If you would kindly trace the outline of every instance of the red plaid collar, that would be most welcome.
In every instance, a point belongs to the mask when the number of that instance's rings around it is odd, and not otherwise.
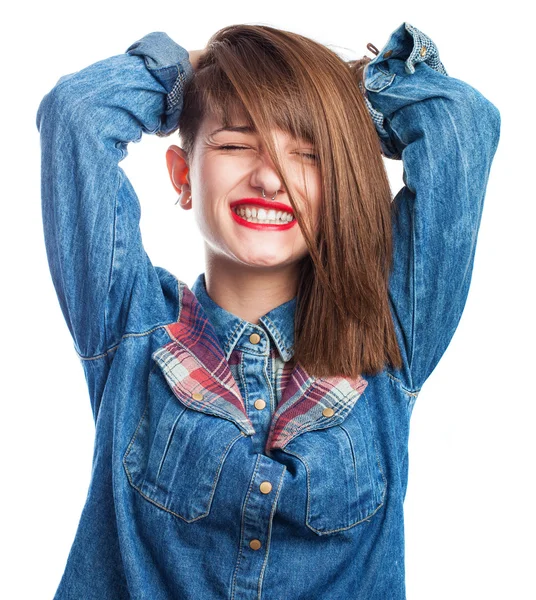
[[[156,350],[152,355],[164,374],[170,387],[180,402],[195,410],[230,420],[236,424],[245,435],[253,435],[255,431],[247,413],[244,400],[234,379],[214,328],[196,297],[186,285],[181,282],[181,309],[178,321],[164,327],[172,340]],[[285,447],[291,439],[307,431],[326,428],[342,423],[368,384],[363,377],[351,379],[340,377],[317,378],[309,375],[299,364],[292,369],[278,407],[273,416],[266,447],[267,455],[272,449]],[[333,408],[333,415],[326,414],[325,408]]]

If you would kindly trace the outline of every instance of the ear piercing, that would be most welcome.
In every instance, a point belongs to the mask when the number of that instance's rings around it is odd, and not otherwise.
[[[185,202],[181,202],[181,198],[180,195],[175,203],[175,205],[180,202],[181,207],[182,206],[185,206],[190,202],[191,198],[191,193],[188,198],[187,198]]]

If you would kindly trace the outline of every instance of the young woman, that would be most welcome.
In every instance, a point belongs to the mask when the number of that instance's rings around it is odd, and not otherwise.
[[[87,379],[96,426],[95,452],[89,493],[56,599],[330,599],[395,600],[405,598],[403,505],[406,487],[409,420],[416,397],[450,342],[466,301],[488,174],[499,136],[499,111],[470,85],[448,76],[431,39],[404,22],[372,61],[346,63],[329,49],[300,35],[265,26],[237,25],[218,30],[203,50],[189,53],[163,33],[151,33],[121,53],[61,79],[39,106],[37,121],[42,141],[42,190],[44,230],[51,275]],[[165,136],[179,130],[182,146],[170,145],[167,166],[182,208],[192,209],[206,246],[206,269],[190,288],[163,268],[153,266],[143,247],[139,228],[140,204],[119,163],[144,132]],[[404,160],[404,186],[392,201],[381,155]]]

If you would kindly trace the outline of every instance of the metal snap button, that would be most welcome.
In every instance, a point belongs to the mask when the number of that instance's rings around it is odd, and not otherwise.
[[[260,549],[261,548],[261,544],[260,540],[256,539],[254,539],[250,541],[249,545],[251,549],[256,550]]]
[[[334,411],[332,408],[328,407],[324,409],[323,408],[322,415],[326,417],[330,417],[334,415]]]
[[[425,56],[427,52],[427,49],[424,45],[422,48],[421,46],[420,53],[421,57],[423,57]]]
[[[197,392],[193,392],[195,393],[192,393],[192,398],[195,400],[202,400],[203,398],[203,394]]]
[[[265,408],[266,404],[266,402],[265,401],[261,399],[257,399],[254,403],[254,405],[257,410],[261,410]]]
[[[266,494],[270,493],[272,489],[272,485],[270,482],[266,481],[265,481],[261,483],[259,487],[260,491],[264,494]]]
[[[257,344],[260,342],[261,338],[259,334],[255,333],[254,333],[250,335],[249,339],[252,344]]]
[[[388,58],[394,53],[392,52],[394,51],[390,50],[386,52],[385,52],[383,56],[384,58]]]

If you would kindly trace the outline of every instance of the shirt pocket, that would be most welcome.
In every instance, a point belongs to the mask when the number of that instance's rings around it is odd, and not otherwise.
[[[364,393],[342,423],[326,429],[316,430],[305,433],[293,440],[284,448],[284,452],[293,456],[304,465],[307,480],[306,526],[319,535],[333,534],[370,520],[383,504],[387,487],[385,473],[381,460],[366,397]]]
[[[160,369],[154,367],[149,376],[147,401],[145,409],[124,455],[123,462],[130,484],[147,500],[189,523],[207,516],[210,512],[212,502],[221,471],[226,458],[233,445],[244,435],[235,424],[227,420],[194,410],[182,404],[169,387]]]

